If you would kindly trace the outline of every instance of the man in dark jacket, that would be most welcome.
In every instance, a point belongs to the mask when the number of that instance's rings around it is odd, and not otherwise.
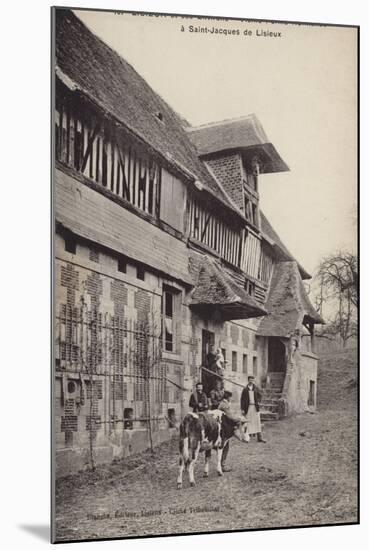
[[[260,407],[260,403],[262,396],[262,392],[255,384],[255,378],[252,376],[248,376],[248,384],[243,390],[241,396],[241,410],[248,422],[247,425],[247,432],[249,435],[256,434],[258,442],[266,443],[262,436],[261,432]]]
[[[202,372],[202,377],[204,392],[209,396],[211,389],[213,389],[217,378],[216,373],[217,375],[217,364],[216,366],[217,357],[214,344],[212,344],[205,358],[205,368]]]
[[[203,391],[203,386],[201,382],[196,383],[196,391],[191,394],[190,398],[189,405],[192,409],[194,413],[203,412],[208,410],[208,399],[206,395]]]
[[[223,383],[221,379],[217,379],[215,383],[215,388],[210,391],[210,409],[218,409],[218,407],[223,398],[224,394]]]

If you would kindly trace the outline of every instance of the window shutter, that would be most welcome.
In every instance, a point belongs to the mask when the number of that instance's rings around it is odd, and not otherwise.
[[[165,169],[162,170],[161,193],[160,218],[166,223],[178,231],[183,232],[185,201],[185,186],[180,180],[165,170]]]

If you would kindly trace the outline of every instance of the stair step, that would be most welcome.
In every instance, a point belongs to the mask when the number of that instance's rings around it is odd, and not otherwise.
[[[275,420],[279,420],[279,414],[275,412],[265,412],[261,411],[261,420],[264,421]]]
[[[264,401],[279,401],[277,400],[281,397],[282,393],[275,394],[269,393],[265,394],[264,394],[261,400],[264,404]]]
[[[272,411],[274,410],[267,408],[269,409],[264,409],[262,406],[260,409],[260,413],[265,414],[273,414],[278,412],[276,411]]]

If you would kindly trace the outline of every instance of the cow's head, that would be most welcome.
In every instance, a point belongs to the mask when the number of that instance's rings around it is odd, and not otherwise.
[[[235,437],[241,441],[245,442],[249,442],[250,438],[248,434],[247,433],[247,422],[246,418],[242,416],[239,422],[235,425],[234,432]]]

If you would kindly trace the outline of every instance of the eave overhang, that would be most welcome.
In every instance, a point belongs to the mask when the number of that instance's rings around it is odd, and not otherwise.
[[[197,281],[191,295],[190,308],[201,316],[221,321],[237,319],[243,319],[259,317],[267,315],[267,311],[251,296],[233,280],[231,276],[217,264],[217,262],[207,256],[204,256],[198,271]]]

